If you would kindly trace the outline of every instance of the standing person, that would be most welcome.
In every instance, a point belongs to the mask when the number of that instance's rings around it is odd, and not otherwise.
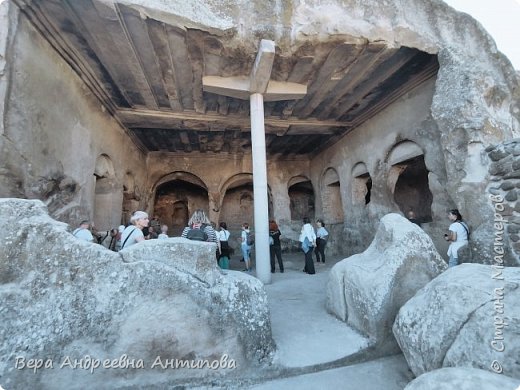
[[[127,248],[132,245],[136,244],[145,240],[144,236],[143,231],[148,225],[149,221],[148,214],[143,211],[135,211],[130,220],[131,225],[127,226],[123,232],[121,238],[121,249]]]
[[[87,220],[82,220],[78,228],[74,230],[72,234],[77,238],[86,241],[90,242],[94,242],[94,238],[90,230],[90,222]]]
[[[218,242],[215,230],[213,228],[209,219],[205,213],[203,209],[197,209],[192,215],[188,222],[188,226],[184,228],[181,237],[196,241],[215,242],[218,246]]]
[[[325,246],[326,246],[329,234],[325,227],[323,220],[319,219],[316,222],[318,227],[316,233],[317,238],[316,239],[316,245],[315,252],[318,264],[320,261],[320,256],[322,262],[325,263]]]
[[[227,225],[226,222],[220,222],[219,227],[220,228],[217,235],[219,242],[219,253],[218,260],[219,266],[224,269],[229,269],[229,260],[230,256],[229,243],[230,233],[227,229]]]
[[[445,239],[450,242],[449,248],[447,253],[449,257],[449,261],[448,266],[451,267],[458,265],[458,250],[462,247],[468,244],[469,234],[469,229],[466,223],[462,221],[462,217],[457,209],[453,209],[449,211],[448,216],[449,220],[452,222],[449,228],[449,232],[444,235]]]
[[[227,229],[227,225],[226,222],[220,222],[219,227],[218,238],[220,245],[220,254],[219,258],[225,256],[229,258],[230,256],[229,243],[230,233]]]
[[[302,249],[305,254],[305,266],[303,272],[310,274],[315,274],[315,270],[312,257],[313,247],[317,246],[316,245],[316,235],[314,229],[310,223],[310,219],[308,217],[304,217],[303,220],[304,225],[302,227],[300,236],[299,240],[302,244]]]
[[[250,264],[250,257],[251,247],[248,243],[248,235],[250,235],[249,224],[247,223],[243,223],[242,227],[241,238],[241,248],[246,268],[242,271],[246,271],[248,272],[252,271]]]
[[[164,224],[161,227],[161,232],[158,236],[158,239],[165,239],[169,238],[168,233],[167,235],[168,230],[168,226]]]
[[[270,250],[271,273],[275,273],[275,255],[277,257],[280,273],[284,273],[284,267],[281,252],[281,246],[280,239],[281,233],[277,224],[273,219],[269,223],[270,248]]]

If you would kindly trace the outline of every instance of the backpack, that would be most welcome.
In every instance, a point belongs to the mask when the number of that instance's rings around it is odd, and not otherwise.
[[[253,234],[250,232],[246,232],[246,243],[249,247],[250,246],[254,245],[255,241],[255,239],[254,234]]]
[[[208,240],[208,236],[206,232],[204,230],[206,226],[207,225],[203,224],[198,228],[194,228],[192,227],[188,232],[186,236],[187,239],[197,241],[206,241]]]

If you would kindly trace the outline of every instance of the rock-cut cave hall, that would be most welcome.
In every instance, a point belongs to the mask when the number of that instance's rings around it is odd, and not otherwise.
[[[243,222],[251,223],[262,239],[263,222],[255,221],[255,213],[277,221],[283,234],[283,250],[296,250],[303,217],[322,218],[330,232],[329,255],[347,257],[364,251],[372,242],[382,216],[413,211],[440,254],[446,259],[447,244],[443,238],[449,209],[458,208],[472,230],[468,262],[490,264],[493,260],[494,218],[496,214],[490,195],[503,197],[505,265],[519,266],[520,242],[520,205],[517,201],[520,173],[518,134],[520,113],[518,76],[507,58],[497,50],[494,42],[476,21],[439,1],[407,0],[398,3],[377,1],[235,1],[83,0],[0,0],[0,198],[41,199],[52,218],[75,227],[83,218],[93,221],[100,232],[128,223],[132,212],[142,209],[169,226],[171,236],[179,236],[193,211],[202,207],[213,223],[226,222],[230,231],[237,235]],[[255,211],[255,191],[265,199],[265,207]],[[265,136],[255,137],[259,118],[263,118]],[[252,96],[261,95],[262,101],[255,107]]]

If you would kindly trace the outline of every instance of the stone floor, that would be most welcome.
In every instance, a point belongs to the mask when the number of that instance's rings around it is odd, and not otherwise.
[[[316,263],[316,275],[309,275],[302,272],[304,260],[303,254],[284,254],[285,272],[272,274],[272,283],[266,286],[270,306],[273,337],[277,345],[277,350],[274,360],[274,365],[279,367],[280,376],[268,378],[261,384],[257,380],[247,388],[256,389],[313,389],[328,388],[380,390],[402,390],[413,377],[402,355],[381,358],[377,356],[377,351],[372,351],[373,359],[367,358],[364,352],[370,349],[367,339],[327,312],[325,307],[326,299],[326,286],[330,269],[341,258],[332,258],[325,263]],[[234,270],[244,269],[239,256],[231,258],[230,267]]]

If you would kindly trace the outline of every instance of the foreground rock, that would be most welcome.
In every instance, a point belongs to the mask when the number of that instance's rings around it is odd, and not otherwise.
[[[494,374],[484,370],[469,368],[443,368],[422,375],[411,382],[405,388],[405,390],[471,390],[480,389],[493,390],[516,389],[520,384],[518,380],[504,375]]]
[[[488,370],[503,371],[504,375],[520,379],[520,305],[520,268],[497,269],[491,266],[476,264],[463,264],[447,271],[430,283],[403,306],[396,319],[393,329],[396,338],[413,373],[417,376],[429,371],[444,367],[473,367]]]
[[[350,257],[338,263],[332,268],[328,284],[327,306],[329,311],[362,333],[370,337],[371,341],[391,350],[397,350],[397,345],[391,331],[394,320],[399,308],[421,288],[447,268],[446,264],[437,252],[431,240],[418,226],[411,223],[398,214],[389,214],[382,218],[374,240],[365,252]]]
[[[114,385],[118,380],[138,386],[149,383],[206,376],[238,375],[270,358],[274,348],[265,291],[257,279],[235,272],[222,276],[214,261],[214,245],[191,242],[182,238],[144,242],[119,253],[109,251],[98,245],[79,241],[66,231],[66,225],[51,219],[40,201],[0,199],[0,217],[9,228],[5,230],[0,247],[0,354],[3,358],[0,368],[0,382],[7,388],[51,388],[85,388],[109,382]],[[203,369],[180,369],[170,365],[173,359],[212,365]],[[45,365],[33,371],[28,359],[41,359]]]

